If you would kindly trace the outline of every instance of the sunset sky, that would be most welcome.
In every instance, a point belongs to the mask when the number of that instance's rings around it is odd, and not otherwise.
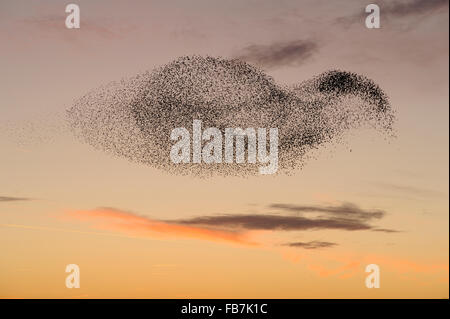
[[[366,29],[364,8],[371,1],[255,0],[95,1],[75,0],[81,10],[81,29],[65,28],[65,1],[0,0],[0,67],[3,75],[0,80],[0,298],[449,298],[449,146],[448,1],[433,0],[375,1],[381,8],[381,29]],[[354,130],[345,135],[345,143],[317,149],[304,167],[286,175],[199,178],[175,175],[102,152],[75,139],[65,125],[64,112],[76,99],[98,86],[152,69],[180,57],[195,54],[228,58],[243,57],[259,66],[277,82],[288,85],[301,82],[330,69],[352,71],[374,80],[387,94],[396,113],[395,138],[389,139],[372,130]],[[68,290],[65,285],[67,264],[80,266],[81,288]],[[365,266],[373,263],[380,266],[380,289],[367,289]],[[285,57],[276,54],[280,47],[288,49]],[[335,226],[342,216],[351,221]],[[300,44],[301,50],[288,50]]]

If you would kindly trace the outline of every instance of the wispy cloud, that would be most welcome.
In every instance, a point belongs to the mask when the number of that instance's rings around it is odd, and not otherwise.
[[[382,19],[400,18],[407,18],[413,16],[421,16],[430,15],[441,12],[448,7],[448,0],[414,0],[410,1],[393,1],[378,3]],[[363,11],[348,17],[342,17],[337,19],[337,23],[348,24],[363,21],[368,14]]]
[[[338,245],[336,244],[338,243],[319,241],[312,241],[308,242],[293,242],[284,244],[284,246],[295,247],[307,249],[315,249],[331,247]]]
[[[174,237],[189,238],[216,241],[222,241],[248,245],[256,245],[249,238],[248,234],[243,232],[209,228],[207,227],[188,226],[149,218],[132,213],[112,208],[97,208],[97,209],[85,211],[78,211],[70,212],[68,215],[73,218],[86,221],[93,223],[93,226],[98,229],[112,230],[140,236],[157,238],[162,236],[167,237]]]
[[[271,68],[283,66],[296,66],[305,63],[314,53],[318,51],[318,44],[311,40],[293,40],[295,41],[279,42],[267,45],[251,45],[246,47],[239,53],[235,57],[244,61],[261,66],[265,68]]]
[[[411,1],[398,1],[386,3],[383,7],[383,14],[390,16],[397,16],[395,17],[404,16],[415,15],[432,13],[445,8],[448,6],[448,0],[415,0]]]
[[[330,250],[318,250],[311,254],[290,249],[281,252],[283,257],[292,262],[305,264],[308,269],[321,277],[326,277],[335,276],[344,279],[360,274],[364,271],[364,267],[369,264],[374,263],[378,265],[383,269],[404,276],[412,276],[413,279],[416,274],[432,275],[434,277],[428,277],[428,280],[436,280],[436,275],[439,279],[448,278],[448,262],[416,260],[401,256],[386,254],[367,254],[364,252],[351,252],[343,250],[336,251]]]
[[[35,17],[31,17],[27,18],[22,21],[25,25],[28,25],[41,31],[52,32],[66,32],[68,31],[65,26],[66,17],[62,15],[46,15],[48,16]],[[95,23],[86,18],[82,19],[82,30],[90,33],[98,35],[105,38],[113,38],[117,36],[116,33],[105,27],[97,23]]]
[[[75,39],[75,35],[81,33],[85,36],[92,36],[97,39],[99,38],[108,39],[117,39],[122,37],[128,33],[133,31],[137,28],[128,22],[124,21],[120,21],[108,20],[103,18],[91,19],[93,18],[84,17],[81,21],[81,25],[80,29],[74,30],[68,30],[65,25],[66,16],[58,14],[50,14],[48,15],[27,17],[17,22],[26,27],[31,27],[35,34],[43,35],[44,34],[57,34],[65,38],[70,37],[71,41]]]
[[[443,192],[425,188],[414,186],[405,185],[401,185],[390,183],[378,182],[376,182],[372,184],[384,190],[388,190],[392,192],[401,193],[408,195],[418,196],[423,197],[435,197],[446,196]]]
[[[9,202],[22,201],[26,201],[33,200],[30,198],[18,197],[4,196],[0,196],[0,202]]]
[[[377,232],[392,233],[397,233],[402,231],[392,229],[380,228],[376,228],[371,230]]]
[[[362,220],[381,219],[386,213],[381,210],[366,210],[362,209],[355,204],[347,202],[337,206],[307,206],[303,205],[281,204],[272,204],[268,207],[298,213],[320,213],[333,216],[350,218],[358,220]]]
[[[364,210],[351,203],[346,203],[338,206],[305,206],[286,204],[272,204],[268,208],[282,210],[285,214],[274,213],[268,214],[233,214],[209,215],[169,220],[155,219],[129,212],[112,208],[99,208],[92,210],[70,212],[69,216],[92,223],[95,228],[111,230],[152,237],[159,236],[166,236],[218,241],[225,241],[244,244],[257,244],[251,237],[255,232],[274,231],[293,231],[324,230],[329,229],[347,231],[359,231],[370,230],[387,233],[396,232],[396,230],[376,227],[371,224],[372,220],[381,219],[386,213],[380,210]],[[314,248],[329,247],[337,244],[317,241],[305,243],[292,243],[292,247]]]

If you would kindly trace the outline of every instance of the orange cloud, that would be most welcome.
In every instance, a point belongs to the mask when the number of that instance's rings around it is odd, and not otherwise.
[[[290,248],[284,248],[281,252],[283,257],[288,260],[295,263],[303,263],[310,270],[316,273],[319,277],[337,276],[344,279],[351,277],[364,271],[365,266],[373,263],[379,265],[382,269],[402,275],[414,276],[419,275],[433,275],[435,274],[439,276],[438,280],[443,280],[448,282],[448,275],[449,267],[448,263],[442,263],[419,261],[389,255],[371,254],[366,254],[361,252],[329,251],[304,252],[301,254]]]
[[[250,232],[224,230],[220,229],[185,225],[181,225],[164,221],[155,220],[150,218],[119,210],[110,208],[99,208],[93,210],[75,211],[69,212],[67,216],[75,219],[94,223],[93,227],[99,229],[117,231],[134,235],[138,234],[144,237],[150,237],[154,238],[163,237],[174,237],[189,238],[213,241],[222,241],[248,245],[258,245],[249,239]]]
[[[224,242],[247,245],[256,245],[281,253],[283,257],[292,262],[304,264],[306,268],[321,277],[336,276],[343,279],[351,277],[364,271],[364,266],[373,263],[378,264],[382,269],[402,275],[414,276],[438,274],[438,279],[442,279],[442,276],[448,276],[449,263],[436,263],[413,260],[396,256],[367,254],[363,252],[339,250],[338,251],[320,250],[298,252],[296,249],[283,247],[273,247],[273,239],[266,238],[270,231],[229,230],[216,225],[212,226],[203,226],[180,224],[176,222],[158,220],[128,212],[110,208],[100,208],[92,210],[72,211],[66,215],[71,218],[91,223],[94,228],[98,229],[121,232],[129,235],[156,238],[166,237],[179,238],[189,238],[219,242]]]
[[[380,265],[385,265],[389,267],[395,271],[402,274],[409,273],[418,273],[431,274],[441,272],[448,273],[449,269],[448,263],[421,263],[401,258],[389,256],[374,255],[370,255],[366,257],[366,261],[371,261],[372,263],[376,263]]]

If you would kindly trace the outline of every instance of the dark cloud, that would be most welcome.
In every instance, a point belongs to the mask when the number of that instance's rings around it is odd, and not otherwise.
[[[392,3],[390,2],[383,6],[382,10],[382,14],[392,16],[403,16],[423,14],[431,13],[444,8],[448,6],[448,0],[416,0],[405,2],[397,1]]]
[[[375,228],[377,229],[372,229],[372,231],[380,232],[391,233],[397,233],[402,231],[400,231],[391,229],[381,228]]]
[[[296,242],[288,243],[284,244],[284,246],[295,247],[307,249],[315,249],[332,247],[337,245],[337,243],[320,241],[312,241],[308,242]]]
[[[396,232],[395,230],[391,230],[375,227],[370,224],[371,221],[381,219],[386,213],[381,210],[365,210],[352,203],[345,203],[338,206],[306,206],[287,204],[272,204],[268,208],[281,210],[285,212],[294,212],[298,215],[262,214],[246,214],[203,216],[179,220],[173,222],[180,224],[184,224],[215,227],[222,227],[234,229],[257,230],[301,231],[307,230],[334,229],[350,231],[361,230],[373,230],[387,232]]]
[[[310,40],[295,40],[297,41],[281,42],[275,43],[268,45],[251,45],[244,48],[241,53],[236,56],[238,59],[261,66],[265,68],[270,68],[282,66],[293,66],[302,64],[315,53],[318,49],[317,43]]]
[[[175,221],[179,224],[183,224],[222,227],[237,229],[256,230],[277,230],[284,231],[330,229],[336,229],[352,231],[355,230],[367,230],[372,229],[372,226],[363,221],[346,218],[309,218],[298,216],[286,216],[270,214],[258,215],[225,215],[205,216]]]
[[[284,231],[303,230],[332,229],[338,229],[351,231],[356,230],[367,230],[373,227],[363,221],[349,218],[340,218],[336,217],[330,218],[309,218],[298,216],[286,216],[270,214],[264,214],[262,215],[222,215],[195,217],[196,218],[175,221],[176,223],[183,224],[210,226],[218,226],[236,228],[241,228],[249,230],[280,230]]]
[[[415,0],[411,1],[393,1],[381,3],[378,4],[380,8],[380,15],[382,19],[397,18],[407,17],[411,16],[426,15],[431,14],[439,12],[447,7],[448,7],[449,0]],[[367,15],[364,11],[364,7],[361,12],[352,16],[348,17],[342,17],[337,19],[337,23],[348,24],[364,21],[364,20]]]
[[[344,203],[339,206],[308,206],[285,204],[272,204],[268,207],[298,213],[318,213],[340,217],[348,218],[356,220],[367,221],[373,219],[381,219],[385,214],[385,212],[381,210],[364,210],[360,208],[356,205],[352,203]]]
[[[6,196],[0,196],[0,202],[5,202],[22,201],[28,201],[32,199],[28,198],[14,197]]]

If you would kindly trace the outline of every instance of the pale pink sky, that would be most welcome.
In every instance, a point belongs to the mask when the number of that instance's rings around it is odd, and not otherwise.
[[[448,297],[448,4],[431,10],[407,14],[387,10],[380,30],[367,30],[361,21],[344,25],[339,18],[353,17],[364,10],[365,1],[293,1],[75,1],[81,7],[81,30],[69,30],[64,27],[64,4],[60,1],[2,1],[0,5],[1,76],[0,81],[0,197],[27,198],[31,200],[0,201],[0,297],[265,297],[269,298]],[[291,176],[199,179],[176,176],[105,154],[79,142],[63,126],[61,116],[74,100],[93,88],[159,66],[183,55],[194,54],[233,57],[250,45],[268,45],[308,39],[317,45],[317,49],[303,64],[279,66],[266,71],[281,84],[297,83],[332,68],[361,73],[372,79],[386,91],[397,114],[397,138],[388,142],[374,132],[360,131],[349,134],[346,144],[317,151],[315,159]],[[153,221],[221,214],[267,213],[272,202],[302,205],[338,205],[349,201],[364,209],[380,209],[388,213],[376,226],[403,231],[398,233],[325,230],[298,232],[248,232],[246,239],[260,243],[257,247],[232,242],[211,240],[217,233],[204,235],[204,230],[155,226]],[[143,228],[133,228],[115,223],[116,211],[104,214],[99,222],[97,207],[110,207],[142,217]],[[81,291],[68,291],[64,286],[65,264],[79,263],[84,275]],[[384,277],[379,291],[370,291],[364,285],[364,264],[379,263]],[[281,246],[286,241],[314,241],[338,242],[336,247],[311,250]]]

